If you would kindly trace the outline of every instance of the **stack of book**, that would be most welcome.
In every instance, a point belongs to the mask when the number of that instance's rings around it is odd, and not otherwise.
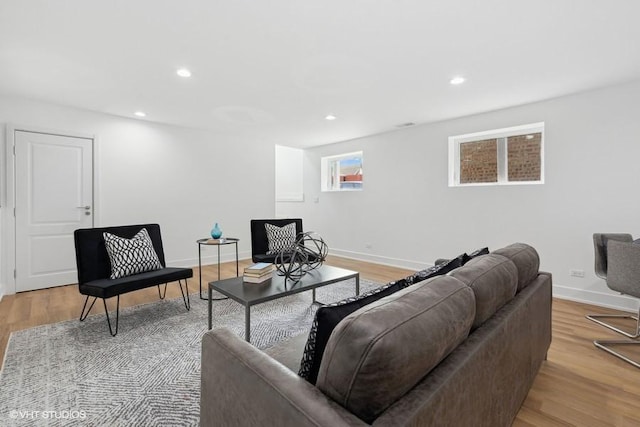
[[[258,263],[244,269],[243,281],[251,283],[259,283],[263,282],[272,278],[274,268],[273,264],[269,263]]]

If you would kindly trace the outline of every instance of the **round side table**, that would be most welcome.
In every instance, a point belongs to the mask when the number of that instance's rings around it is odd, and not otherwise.
[[[238,246],[239,238],[227,237],[225,238],[216,239],[206,238],[197,240],[198,246],[199,270],[199,291],[200,299],[205,300],[209,299],[202,296],[202,288],[201,265],[201,254],[202,246],[217,246],[217,262],[218,282],[220,279],[220,247],[226,245],[232,244],[235,245],[236,271],[236,277],[240,276],[239,275]],[[217,298],[213,300],[220,300],[227,299],[227,297],[222,298]]]

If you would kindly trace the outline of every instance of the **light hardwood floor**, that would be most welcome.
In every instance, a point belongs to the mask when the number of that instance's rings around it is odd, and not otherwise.
[[[587,313],[614,313],[615,311],[558,299],[553,300],[553,339],[547,360],[543,365],[515,421],[513,426],[640,426],[640,370],[595,348],[591,342],[597,338],[617,338],[617,335],[585,319]],[[75,285],[60,287],[5,296],[0,303],[0,358],[4,357],[8,339],[11,332],[40,325],[78,318],[83,301]],[[381,283],[407,276],[412,271],[397,268],[334,257],[330,257],[328,264],[362,272],[360,277]],[[157,288],[150,288],[121,296],[121,305],[125,307],[158,300]],[[217,270],[215,266],[204,266],[202,275],[203,283],[217,279]],[[221,273],[223,278],[235,276],[235,263],[221,264]],[[170,284],[167,293],[168,298],[181,297],[177,285]],[[189,281],[191,291],[198,288],[198,274],[196,266],[193,279]],[[96,304],[93,311],[100,314],[104,310]],[[206,303],[192,298],[192,305]],[[241,261],[240,268],[249,265],[249,261]],[[106,334],[104,339],[113,339]],[[640,358],[640,350],[635,355]]]

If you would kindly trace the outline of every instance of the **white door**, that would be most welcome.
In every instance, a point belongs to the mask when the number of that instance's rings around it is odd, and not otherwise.
[[[75,229],[93,227],[93,140],[89,139],[15,130],[15,142],[16,262],[16,292],[77,283],[73,233]]]

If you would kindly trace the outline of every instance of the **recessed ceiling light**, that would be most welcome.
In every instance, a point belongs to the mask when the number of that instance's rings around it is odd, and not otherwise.
[[[133,114],[139,117],[145,117],[146,115],[146,113],[141,111],[137,111]]]
[[[450,84],[454,85],[458,85],[463,83],[465,82],[465,78],[460,76],[456,76],[458,77],[455,77],[450,80]]]
[[[336,118],[337,117],[331,114],[328,115],[324,118],[327,120],[335,120]]]
[[[191,77],[191,72],[187,69],[185,68],[181,68],[176,71],[176,72],[178,76],[188,78],[186,77]]]

